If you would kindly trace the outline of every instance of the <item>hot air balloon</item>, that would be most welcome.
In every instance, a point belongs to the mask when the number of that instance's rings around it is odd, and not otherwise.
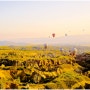
[[[81,30],[84,31],[85,31],[85,29]]]
[[[47,49],[47,44],[44,44],[44,49]]]
[[[64,35],[67,36],[67,34]]]
[[[55,33],[53,33],[52,35],[53,39],[55,37]]]

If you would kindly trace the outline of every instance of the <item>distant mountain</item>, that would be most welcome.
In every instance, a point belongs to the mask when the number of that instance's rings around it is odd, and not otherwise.
[[[7,45],[16,44],[14,42],[6,41],[0,41],[0,45]]]
[[[11,45],[27,45],[24,43],[17,43],[13,41],[14,42],[10,41],[0,41],[0,46],[4,46]]]
[[[49,38],[20,38],[7,41],[0,41],[0,45],[21,45],[34,44],[46,44],[44,43],[55,45],[90,45],[90,35],[77,35],[75,36],[67,36],[63,37],[65,36],[61,37]]]

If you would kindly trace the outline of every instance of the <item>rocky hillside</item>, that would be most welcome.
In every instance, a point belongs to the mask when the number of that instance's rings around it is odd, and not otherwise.
[[[5,50],[1,50],[0,55],[0,88],[3,89],[40,89],[90,89],[90,63],[89,65],[90,59],[90,54],[88,53],[84,53],[76,56],[76,57],[69,55],[70,54],[65,52],[61,52],[58,50],[30,50],[32,51],[24,50],[12,50],[6,49],[8,50],[3,49]]]

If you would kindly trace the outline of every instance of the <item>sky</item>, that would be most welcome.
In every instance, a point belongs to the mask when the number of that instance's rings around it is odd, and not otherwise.
[[[0,1],[0,40],[8,39],[21,38],[39,38],[46,37],[44,38],[52,37],[52,33],[55,33],[56,35],[56,37],[60,37],[66,35],[64,34],[73,35],[84,35],[90,34],[90,1]]]

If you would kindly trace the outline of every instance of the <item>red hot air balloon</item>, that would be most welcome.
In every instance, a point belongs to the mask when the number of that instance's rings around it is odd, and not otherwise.
[[[52,35],[53,39],[55,37],[55,33],[53,33]]]

